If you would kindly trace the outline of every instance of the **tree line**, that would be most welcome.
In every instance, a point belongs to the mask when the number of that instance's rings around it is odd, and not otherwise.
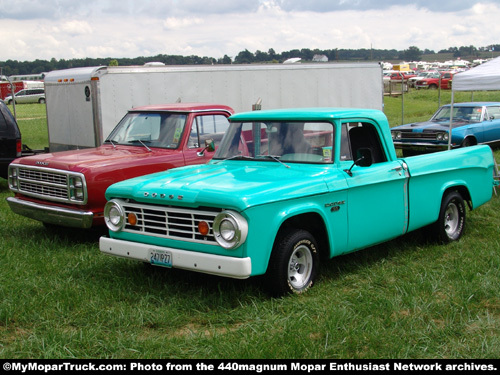
[[[315,56],[325,56],[331,61],[421,61],[424,55],[428,58],[437,53],[432,50],[422,50],[415,46],[410,46],[407,50],[385,49],[330,49],[326,50],[314,49],[294,49],[278,53],[271,47],[267,52],[261,51],[251,52],[246,49],[240,52],[233,58],[226,55],[221,58],[159,54],[155,56],[130,58],[110,58],[59,59],[26,61],[8,60],[0,62],[1,75],[7,75],[37,74],[51,71],[79,67],[118,65],[122,66],[135,65],[143,65],[148,62],[160,62],[166,65],[231,64],[276,63],[281,63],[290,58],[299,58],[305,62],[313,61]],[[500,44],[477,48],[473,46],[451,47],[447,49],[438,51],[438,54],[449,54],[455,58],[469,59],[491,57],[494,51],[500,51]]]

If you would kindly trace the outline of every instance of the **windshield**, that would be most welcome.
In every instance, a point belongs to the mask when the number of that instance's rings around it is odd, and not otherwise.
[[[473,123],[481,121],[482,110],[482,106],[470,106],[468,107],[453,107],[453,120],[462,121],[472,122]],[[450,117],[451,106],[447,106],[445,107],[441,107],[436,114],[432,118],[433,121],[449,121]]]
[[[163,112],[156,113],[146,112],[148,113],[129,112],[119,123],[105,141],[115,144],[144,146],[162,148],[169,148],[174,149],[179,146],[186,121],[187,115],[183,114],[161,113]]]
[[[214,159],[244,159],[253,158],[263,160],[278,160],[284,162],[332,163],[333,148],[334,128],[331,123],[321,122],[244,122],[231,124],[214,156]]]

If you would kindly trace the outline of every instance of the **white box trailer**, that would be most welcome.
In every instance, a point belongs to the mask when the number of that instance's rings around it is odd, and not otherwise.
[[[50,72],[45,75],[45,83],[49,144],[50,151],[56,151],[99,146],[129,109],[143,105],[181,102],[205,102],[229,105],[237,112],[255,110],[254,104],[261,102],[261,109],[305,107],[354,107],[383,109],[383,83],[382,68],[379,63],[322,63],[316,64],[219,65],[183,66],[129,66],[117,67],[107,66],[76,68]]]

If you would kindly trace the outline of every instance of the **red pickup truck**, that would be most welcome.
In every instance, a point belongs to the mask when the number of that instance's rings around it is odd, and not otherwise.
[[[43,154],[18,158],[10,164],[8,174],[9,189],[16,195],[6,198],[12,212],[40,221],[45,224],[71,227],[86,228],[104,224],[103,213],[106,200],[104,194],[108,186],[119,181],[176,167],[195,164],[203,164],[210,160],[229,124],[227,118],[234,113],[233,109],[225,105],[192,103],[144,106],[130,110],[123,118],[100,147]]]
[[[425,78],[416,82],[414,86],[418,89],[424,88],[425,89],[437,89],[441,86],[441,89],[451,89],[451,84],[453,76],[453,72],[438,72],[434,76]]]
[[[390,79],[393,80],[408,80],[409,78],[416,77],[416,74],[413,72],[408,72],[402,71],[400,72],[392,72],[390,75]]]

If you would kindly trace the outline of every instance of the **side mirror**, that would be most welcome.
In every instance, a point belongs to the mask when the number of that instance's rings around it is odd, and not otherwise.
[[[205,151],[212,152],[216,151],[215,150],[215,145],[213,139],[208,139],[206,140],[205,141],[205,148],[196,155],[200,156],[200,157],[204,155]]]
[[[368,167],[372,165],[373,163],[372,151],[368,148],[361,148],[357,150],[357,158],[355,162],[356,165],[363,167]]]
[[[344,170],[348,175],[352,177],[352,171],[351,171],[355,165],[362,167],[368,167],[372,165],[373,163],[372,151],[368,148],[361,148],[359,149],[358,149],[356,154],[357,158],[349,170]]]

